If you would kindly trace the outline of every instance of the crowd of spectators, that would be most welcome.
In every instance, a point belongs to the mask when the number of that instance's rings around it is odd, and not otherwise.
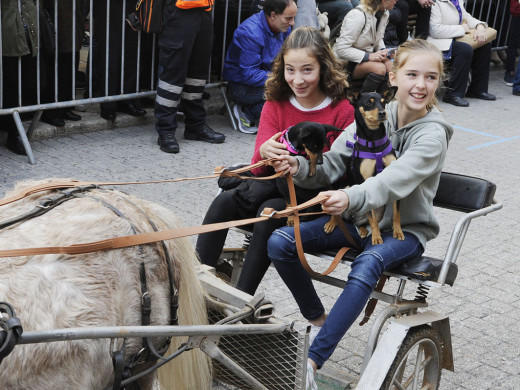
[[[264,88],[273,60],[284,41],[294,28],[302,26],[318,27],[316,12],[327,13],[330,30],[334,34],[333,53],[343,62],[350,82],[364,90],[376,90],[386,85],[394,48],[414,37],[430,40],[443,51],[450,76],[445,86],[443,101],[461,107],[470,105],[466,98],[495,99],[488,91],[491,45],[487,43],[476,50],[456,39],[471,31],[476,40],[482,39],[487,24],[468,13],[460,0],[218,0],[215,5],[217,13],[229,12],[230,20],[224,32],[220,17],[204,26],[208,34],[204,38],[197,30],[198,22],[186,26],[186,36],[195,37],[189,50],[176,38],[181,32],[166,30],[157,35],[159,44],[155,50],[156,66],[153,71],[157,79],[146,86],[158,91],[154,112],[157,120],[158,144],[162,151],[177,153],[179,148],[175,138],[176,114],[183,113],[192,132],[185,133],[185,138],[215,143],[224,142],[224,136],[214,132],[206,124],[203,100],[205,83],[209,78],[209,71],[190,77],[196,64],[213,62],[211,68],[212,75],[227,81],[227,90],[239,128],[243,133],[256,133],[264,101]],[[92,91],[85,91],[85,96],[112,96],[140,91],[137,69],[149,78],[152,41],[152,35],[142,34],[139,44],[136,28],[121,17],[135,11],[133,2],[118,0],[108,2],[94,1],[91,16],[90,2],[85,0],[39,1],[40,15],[36,12],[36,0],[19,0],[1,3],[2,25],[2,108],[36,104],[39,99],[42,104],[73,100],[74,88],[92,85]],[[510,20],[506,54],[504,81],[518,95],[517,52],[520,46],[520,7],[517,0],[511,0],[504,20]],[[200,0],[187,2],[181,0],[175,4],[164,1],[163,20],[167,21],[172,16],[210,13],[213,2]],[[100,105],[100,117],[114,121],[118,112],[140,117],[146,113],[137,100],[108,100]],[[77,79],[81,45],[84,41],[85,27],[94,32],[88,54],[92,59],[92,80]],[[56,127],[64,126],[67,121],[79,121],[81,117],[73,107],[46,109],[40,119]],[[11,115],[1,115],[0,130],[7,132],[7,146],[16,153],[25,154],[24,148]],[[57,41],[54,48],[47,47],[43,30],[38,38],[36,27],[43,22],[42,10],[47,12],[51,24],[57,19]],[[173,84],[160,78],[181,55],[190,60],[177,67],[185,75]],[[413,28],[409,24],[410,16],[415,14]],[[211,50],[212,43],[222,54]],[[35,58],[40,51],[40,62]]]

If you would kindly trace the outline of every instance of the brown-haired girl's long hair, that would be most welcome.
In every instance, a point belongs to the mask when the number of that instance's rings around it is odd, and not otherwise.
[[[330,48],[327,38],[319,31],[310,27],[299,27],[292,32],[283,44],[273,63],[272,70],[266,82],[265,95],[265,100],[287,100],[294,94],[285,79],[285,62],[284,57],[289,50],[298,49],[307,49],[310,55],[314,56],[317,60],[320,66],[320,78],[319,87],[325,94],[331,98],[334,105],[345,96],[344,91],[348,86],[347,78],[341,64],[335,57]]]
[[[409,58],[415,53],[421,51],[436,54],[438,58],[439,76],[439,83],[438,90],[442,87],[443,83],[447,78],[444,67],[444,61],[442,52],[434,45],[432,43],[422,39],[412,39],[414,40],[407,41],[400,45],[397,50],[393,61],[392,72],[396,74],[398,70],[405,65]],[[426,107],[429,112],[434,107],[439,108],[437,97],[435,95],[431,102]]]

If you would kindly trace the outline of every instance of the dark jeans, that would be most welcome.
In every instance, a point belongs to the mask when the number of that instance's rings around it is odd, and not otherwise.
[[[242,105],[242,110],[247,115],[247,119],[254,122],[257,127],[258,125],[262,109],[265,102],[264,97],[265,88],[263,86],[259,87],[251,86],[243,84],[228,82],[227,93],[232,102]]]
[[[380,277],[384,271],[397,267],[407,261],[421,255],[424,250],[418,239],[410,233],[405,233],[405,240],[401,241],[393,238],[391,232],[382,232],[383,245],[372,245],[371,235],[362,240],[353,224],[346,224],[354,239],[364,250],[351,265],[351,269],[344,289],[335,303],[318,335],[309,350],[309,356],[320,368],[330,356],[343,336],[361,312]],[[275,267],[293,295],[303,316],[309,320],[319,318],[325,311],[312,282],[311,278],[300,263],[295,245],[294,228],[284,227],[275,231],[268,242],[268,254]],[[351,245],[338,227],[330,234],[324,233],[323,225],[331,218],[327,215],[301,224],[301,240],[305,252],[316,252]]]
[[[287,223],[285,219],[270,219],[253,225],[253,236],[248,248],[240,277],[236,287],[252,295],[253,295],[271,263],[267,254],[267,242],[273,231]],[[214,199],[207,212],[203,222],[204,225],[208,224],[246,218],[233,197],[234,189],[221,193]],[[202,263],[212,266],[216,265],[225,243],[228,229],[198,235],[196,249]],[[286,207],[284,198],[273,198],[265,201],[258,209],[255,215],[250,215],[249,217],[259,216],[265,207],[271,207],[277,210],[282,210]]]
[[[513,81],[513,92],[518,94],[519,92],[520,94],[520,62],[516,68],[516,69]]]
[[[488,44],[474,50],[468,44],[460,42],[454,40],[452,46],[452,54],[451,58],[448,62],[448,69],[450,76],[447,86],[447,94],[452,96],[463,97],[466,91],[476,93],[488,92],[489,73],[490,67],[491,46]],[[472,75],[471,84],[467,87],[470,69]]]

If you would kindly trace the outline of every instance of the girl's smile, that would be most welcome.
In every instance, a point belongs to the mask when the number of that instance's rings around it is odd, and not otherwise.
[[[294,49],[288,50],[284,58],[285,65],[284,74],[285,79],[293,92],[297,101],[304,107],[309,108],[317,106],[327,97],[320,87],[320,64],[314,56],[310,55],[308,49],[301,49]]]
[[[390,71],[389,76],[392,85],[397,85],[399,88],[396,94],[396,98],[399,102],[399,128],[427,114],[427,106],[435,96],[436,91],[440,81],[440,73],[437,55],[425,51],[421,51],[407,57],[404,64],[396,73]]]

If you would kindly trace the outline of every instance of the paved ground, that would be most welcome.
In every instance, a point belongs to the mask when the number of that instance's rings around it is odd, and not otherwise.
[[[520,389],[520,352],[518,348],[520,308],[520,237],[518,230],[520,219],[520,165],[518,161],[520,142],[519,118],[520,98],[511,95],[511,90],[502,81],[503,69],[494,69],[491,75],[490,92],[497,95],[497,102],[484,102],[471,99],[469,109],[442,105],[446,119],[456,126],[445,167],[446,171],[483,177],[494,181],[498,187],[496,197],[505,204],[503,210],[476,221],[472,224],[459,258],[459,275],[454,287],[448,287],[430,292],[430,309],[450,315],[455,364],[455,373],[444,371],[440,389]],[[179,132],[181,154],[171,155],[159,151],[150,109],[147,118],[137,121],[122,114],[112,129],[93,131],[107,126],[94,112],[86,113],[81,128],[66,127],[57,134],[44,127],[37,131],[32,142],[36,164],[31,166],[25,157],[15,155],[0,146],[0,170],[2,177],[0,188],[2,193],[19,180],[30,178],[63,177],[100,181],[114,180],[121,181],[191,177],[210,174],[215,166],[249,161],[254,146],[254,136],[233,131],[226,116],[212,115],[208,119],[212,127],[226,134],[226,143],[218,145],[182,140],[182,126]],[[199,224],[217,189],[215,179],[166,184],[130,186],[125,191],[163,204],[176,211],[187,226]],[[368,327],[354,325],[325,367],[356,375],[360,368]],[[260,287],[275,304],[279,315],[301,319],[294,301],[274,271],[270,270]],[[427,253],[441,258],[446,247],[453,217],[442,213],[443,231],[440,237],[428,246]],[[340,291],[333,288],[319,286],[325,304],[330,306]],[[240,236],[230,233],[229,245],[240,245]],[[344,277],[348,270],[341,268],[335,272]]]

